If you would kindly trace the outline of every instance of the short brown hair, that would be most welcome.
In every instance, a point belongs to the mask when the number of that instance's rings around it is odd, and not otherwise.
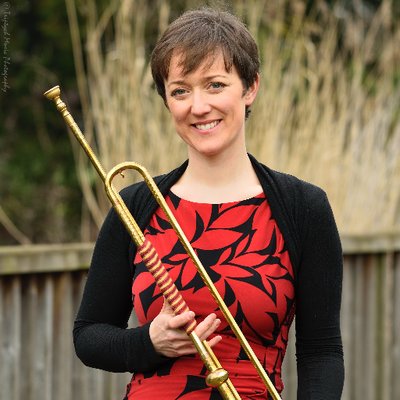
[[[249,88],[256,80],[260,65],[258,50],[255,41],[246,27],[238,18],[229,12],[208,8],[187,11],[170,24],[155,46],[151,58],[151,68],[157,91],[166,103],[165,81],[168,77],[171,58],[174,50],[182,55],[182,66],[184,74],[192,72],[209,56],[213,57],[217,51],[222,51],[226,70],[230,71],[234,65],[243,83],[245,89]]]

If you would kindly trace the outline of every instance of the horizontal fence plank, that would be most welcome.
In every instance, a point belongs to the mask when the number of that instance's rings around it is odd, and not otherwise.
[[[71,244],[28,245],[14,246],[6,246],[0,247],[0,275],[49,272],[66,271],[71,271],[83,269],[87,269],[91,259],[94,243],[73,243]]]
[[[400,232],[385,232],[387,233],[361,234],[357,235],[351,234],[341,234],[341,239],[344,255],[356,254],[370,254],[394,252],[400,250]]]
[[[22,245],[18,246],[0,246],[0,275],[49,272],[66,271],[71,271],[85,269],[89,266],[94,246],[94,243],[71,243],[67,244]],[[400,251],[400,232],[369,235],[352,235],[342,234],[341,238],[344,255],[357,254],[369,254],[393,252]]]

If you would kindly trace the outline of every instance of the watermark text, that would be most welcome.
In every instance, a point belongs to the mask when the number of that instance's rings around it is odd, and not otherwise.
[[[3,39],[2,44],[2,51],[1,55],[2,61],[2,69],[1,74],[2,78],[1,85],[1,90],[6,93],[10,87],[8,81],[8,77],[9,67],[11,63],[10,52],[10,41],[11,39],[9,29],[9,18],[11,14],[11,7],[9,2],[5,2],[1,4],[1,30]]]

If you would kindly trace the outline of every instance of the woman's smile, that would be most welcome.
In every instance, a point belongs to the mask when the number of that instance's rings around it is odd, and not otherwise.
[[[213,120],[215,121],[207,122],[199,122],[192,125],[197,129],[201,131],[209,131],[216,127],[220,122],[222,120]]]

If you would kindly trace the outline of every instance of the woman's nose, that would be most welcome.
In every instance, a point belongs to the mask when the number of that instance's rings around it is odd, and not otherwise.
[[[192,95],[192,99],[191,110],[192,114],[197,115],[203,115],[207,113],[211,110],[211,107],[208,100],[208,96],[200,91],[194,91]]]

